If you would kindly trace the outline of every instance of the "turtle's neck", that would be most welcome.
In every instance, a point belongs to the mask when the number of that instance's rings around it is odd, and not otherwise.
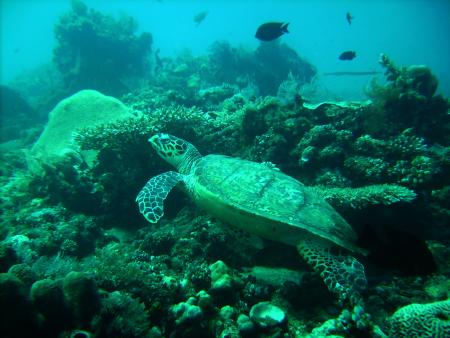
[[[183,159],[179,164],[177,168],[180,173],[184,175],[186,175],[190,174],[193,166],[202,156],[194,146],[190,145],[189,145]]]

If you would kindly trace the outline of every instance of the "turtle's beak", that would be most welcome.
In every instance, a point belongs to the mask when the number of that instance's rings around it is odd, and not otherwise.
[[[154,135],[148,139],[148,143],[149,142],[153,144],[156,143],[156,140],[159,136],[159,134],[156,134]]]
[[[148,139],[148,141],[154,149],[159,149],[161,148],[160,135],[161,134],[156,134],[154,135]]]

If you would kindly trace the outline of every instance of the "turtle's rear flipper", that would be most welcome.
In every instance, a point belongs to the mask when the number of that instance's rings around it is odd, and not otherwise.
[[[137,196],[136,201],[139,206],[139,210],[149,222],[156,223],[164,215],[163,206],[163,202],[173,187],[175,187],[177,183],[184,179],[182,175],[174,171],[170,171],[154,177],[149,180]]]
[[[360,291],[366,287],[367,282],[365,276],[363,265],[357,261],[354,257],[347,255],[338,255],[331,252],[331,248],[325,243],[321,243],[318,241],[306,239],[297,245],[297,249],[300,254],[307,262],[322,278],[328,289],[338,295],[339,301],[343,302],[348,301],[351,305],[355,305],[361,301]]]

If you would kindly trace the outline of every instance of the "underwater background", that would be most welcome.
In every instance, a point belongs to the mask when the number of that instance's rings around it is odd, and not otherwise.
[[[450,337],[450,99],[450,2],[446,0],[348,1],[191,1],[153,0],[127,1],[1,0],[0,97],[0,337]],[[186,151],[186,140],[199,151],[189,153],[196,162],[173,167],[160,156]],[[268,240],[254,235],[260,224],[272,227]],[[287,216],[272,219],[268,212],[296,214],[304,221],[295,223]],[[195,206],[199,197],[205,197],[216,214]],[[233,227],[223,215],[230,211],[244,230]],[[297,197],[286,192],[299,186],[298,210],[289,209]],[[167,133],[179,137],[178,147],[170,148]],[[273,176],[279,178],[277,189],[263,184]],[[178,179],[186,182],[187,190],[180,184],[164,198]],[[173,181],[160,174],[178,170],[185,176],[171,173]],[[291,244],[298,231],[306,236]],[[306,213],[308,203],[315,204],[314,212]],[[147,208],[159,215],[154,223]],[[207,155],[230,155],[232,160]],[[287,240],[279,232],[287,231]]]

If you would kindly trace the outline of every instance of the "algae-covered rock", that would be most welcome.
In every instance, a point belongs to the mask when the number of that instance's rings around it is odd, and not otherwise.
[[[61,101],[49,114],[49,121],[45,129],[33,147],[31,151],[32,156],[42,161],[53,159],[57,160],[67,154],[77,150],[74,140],[75,133],[81,128],[90,127],[112,122],[131,117],[132,115],[122,102],[112,97],[106,96],[94,90],[83,90]]]
[[[84,273],[73,271],[66,275],[63,281],[63,292],[66,300],[73,312],[78,323],[83,324],[89,323],[92,318],[100,309],[100,296],[99,291],[95,282],[93,279]]]
[[[37,318],[28,297],[28,292],[27,288],[23,282],[13,275],[8,273],[0,273],[0,307],[2,310],[2,314],[0,317],[0,337],[32,337],[31,333],[36,331],[37,325]]]
[[[41,315],[50,323],[60,329],[66,329],[70,326],[71,320],[69,309],[66,303],[62,289],[58,282],[50,279],[42,279],[33,284],[30,291],[31,300],[34,306]]]
[[[280,267],[276,267],[254,266],[246,272],[244,274],[253,278],[260,284],[272,286],[278,288],[282,288],[286,282],[293,283],[297,285],[301,284],[304,273],[299,271]]]

